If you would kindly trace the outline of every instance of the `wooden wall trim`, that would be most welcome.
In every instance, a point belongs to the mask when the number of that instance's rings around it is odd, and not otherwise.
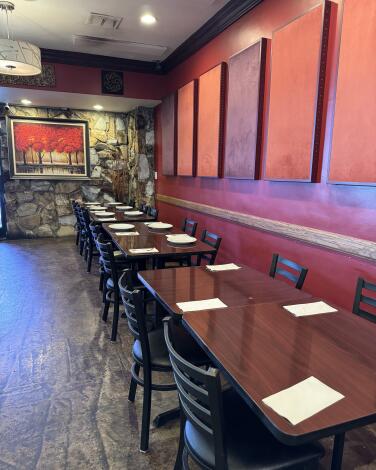
[[[279,221],[219,208],[203,204],[185,200],[161,194],[156,194],[157,201],[183,208],[199,212],[208,215],[221,218],[227,221],[241,224],[249,227],[292,239],[312,245],[320,247],[372,261],[376,261],[376,243],[374,242],[349,236],[308,227]]]

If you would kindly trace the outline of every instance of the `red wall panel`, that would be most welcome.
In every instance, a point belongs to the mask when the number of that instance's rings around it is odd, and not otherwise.
[[[229,59],[228,74],[228,90],[226,140],[226,147],[224,169],[224,176],[237,178],[254,179],[258,176],[262,133],[262,118],[264,94],[266,39],[264,39],[235,55]]]
[[[223,140],[224,86],[224,64],[220,64],[200,76],[199,81],[198,110],[197,152],[197,176],[208,177],[218,177],[220,174],[220,169],[223,147]]]
[[[376,187],[328,185],[326,178],[330,153],[333,114],[335,99],[337,66],[340,34],[340,21],[342,14],[342,0],[336,0],[339,15],[331,17],[337,22],[331,30],[324,104],[329,115],[323,133],[323,177],[319,184],[306,183],[228,179],[184,178],[158,176],[157,185],[158,193],[259,216],[303,225],[375,241],[376,233]],[[242,261],[266,272],[270,262],[272,252],[280,252],[310,268],[305,289],[316,295],[322,296],[347,308],[351,308],[356,276],[361,275],[376,282],[376,264],[275,236],[217,219],[159,203],[160,218],[180,224],[184,216],[191,215],[199,221],[199,229],[206,227],[224,235],[219,260]],[[319,4],[318,0],[264,0],[261,4],[230,27],[186,61],[174,69],[168,76],[168,90],[173,91],[222,61],[227,61],[231,56],[258,41],[260,37],[270,37],[273,31],[280,28]],[[267,139],[270,54],[268,54],[266,64],[266,85],[263,124],[262,161],[265,161]],[[157,144],[156,150],[157,164],[160,169],[160,127],[159,110],[157,110],[156,128]]]
[[[316,111],[318,100],[323,98],[318,93],[319,81],[325,75],[325,69],[321,71],[321,42],[327,42],[326,35],[322,35],[323,25],[324,5],[320,5],[273,33],[272,40],[270,97],[268,132],[268,142],[266,162],[265,177],[272,180],[294,180],[311,181],[314,160],[318,158],[318,148],[314,145],[316,121]]]
[[[376,119],[376,88],[375,84],[376,70],[376,56],[375,52],[376,38],[376,2],[372,0],[346,0],[344,7],[337,88],[330,170],[330,180],[334,182],[341,182],[376,183],[375,123]]]
[[[163,175],[168,176],[175,175],[176,171],[176,99],[176,94],[173,93],[163,99],[161,106],[162,130],[162,140],[163,142],[162,147],[163,151],[162,162],[162,169]]]
[[[196,137],[196,121],[197,81],[192,81],[178,90],[177,127],[177,174],[181,176],[193,176],[195,171]]]

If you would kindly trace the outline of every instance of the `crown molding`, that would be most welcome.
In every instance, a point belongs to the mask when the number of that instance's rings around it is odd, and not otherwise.
[[[50,49],[41,49],[42,58],[43,62],[59,63],[63,64],[83,66],[122,71],[128,71],[155,74],[166,74],[189,57],[235,22],[241,17],[261,3],[264,0],[230,0],[227,4],[194,33],[176,49],[162,62],[143,61],[76,52]]]
[[[243,16],[262,2],[264,0],[231,0],[220,10],[201,27],[167,57],[161,64],[163,72],[167,73],[192,55]]]
[[[145,73],[158,74],[162,74],[160,64],[156,62],[144,61],[128,59],[106,56],[91,54],[77,52],[48,49],[41,49],[42,61],[45,62],[57,63],[82,66],[121,71],[128,71]]]

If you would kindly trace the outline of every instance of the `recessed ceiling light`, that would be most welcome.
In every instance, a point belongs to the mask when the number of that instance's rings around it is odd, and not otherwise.
[[[99,104],[97,104],[93,106],[94,109],[98,111],[103,110],[103,106]]]
[[[156,23],[156,19],[153,15],[148,13],[149,14],[146,14],[142,15],[140,19],[143,24],[147,25],[151,25]]]
[[[32,104],[32,101],[31,101],[27,99],[22,99],[21,102],[23,105],[27,106]]]

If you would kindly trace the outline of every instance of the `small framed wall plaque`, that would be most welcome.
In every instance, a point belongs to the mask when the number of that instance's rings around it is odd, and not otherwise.
[[[102,70],[102,93],[105,94],[119,95],[123,95],[124,89],[123,72]]]

